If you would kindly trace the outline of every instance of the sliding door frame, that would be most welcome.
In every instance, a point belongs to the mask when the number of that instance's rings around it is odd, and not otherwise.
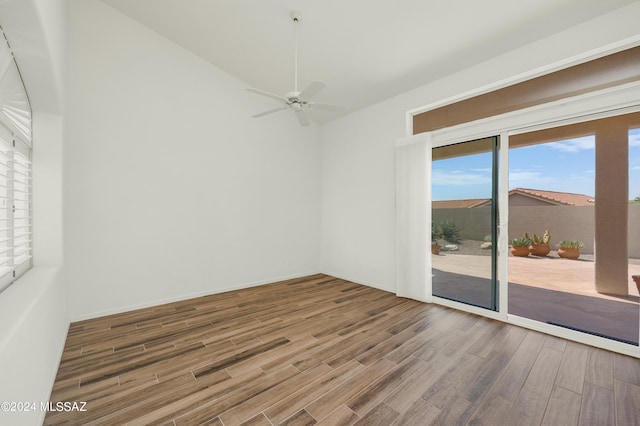
[[[429,149],[452,144],[499,135],[499,193],[498,197],[500,229],[497,251],[498,288],[499,300],[496,312],[433,296],[431,302],[469,312],[582,343],[640,358],[640,347],[559,327],[509,314],[508,309],[508,164],[509,136],[539,130],[631,113],[640,111],[640,82],[631,83],[508,113],[421,134]],[[426,283],[427,295],[432,293],[431,270],[426,273]],[[427,187],[431,186],[431,163],[426,166]],[[430,188],[425,188],[428,206],[432,203],[432,196]]]
[[[491,155],[491,194],[490,217],[491,241],[498,241],[498,228],[500,221],[498,217],[499,195],[499,178],[500,174],[499,169],[499,151],[501,135],[494,135],[487,138],[482,138],[491,140],[491,147],[490,151]],[[481,306],[470,302],[460,302],[454,299],[436,295],[433,291],[432,274],[428,274],[429,278],[429,289],[432,298],[437,298],[443,305],[445,300],[461,303],[481,309],[497,312],[501,301],[497,301],[498,289],[498,276],[499,276],[497,243],[491,246],[491,254],[490,267],[491,273],[490,306]],[[438,148],[460,144],[478,142],[478,140],[471,140],[463,142],[459,142],[430,147],[429,149]],[[433,160],[431,160],[427,167],[429,170],[429,176],[432,175],[432,168]],[[427,203],[429,211],[433,208],[430,196]],[[426,193],[431,194],[430,188]],[[431,177],[428,182],[432,183]],[[433,268],[430,263],[429,269]]]

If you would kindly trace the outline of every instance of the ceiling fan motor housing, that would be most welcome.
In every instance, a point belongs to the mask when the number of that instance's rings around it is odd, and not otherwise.
[[[255,89],[247,89],[250,91],[259,95],[268,97],[280,102],[285,105],[253,116],[255,118],[263,116],[286,109],[290,109],[295,112],[299,123],[303,126],[309,126],[309,119],[306,114],[308,110],[315,109],[334,111],[339,111],[343,109],[334,106],[312,102],[308,100],[326,86],[322,81],[314,81],[302,91],[298,91],[298,48],[297,25],[302,19],[302,14],[298,11],[292,11],[290,16],[294,22],[294,27],[296,30],[294,40],[295,44],[294,61],[294,90],[287,93],[283,96]]]
[[[292,91],[285,94],[285,98],[286,98],[291,101],[294,100],[299,99],[300,91]]]
[[[290,16],[294,21],[295,22],[300,22],[302,19],[302,13],[298,11],[292,11],[290,15]]]

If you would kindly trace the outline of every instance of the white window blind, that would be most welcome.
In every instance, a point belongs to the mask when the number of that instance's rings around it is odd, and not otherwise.
[[[31,173],[30,150],[27,144],[12,134],[10,130],[0,123],[0,289],[4,289],[19,276],[31,267],[32,248],[31,227]]]
[[[426,302],[431,302],[431,257],[428,251],[431,239],[429,232],[431,220],[431,209],[427,197],[430,190],[430,180],[431,148],[427,134],[419,134],[407,138],[403,138],[396,141],[395,157],[396,161],[396,294],[400,297],[404,297]]]
[[[32,248],[31,227],[31,173],[30,150],[26,144],[10,132],[4,125],[0,124],[0,289],[4,289],[18,277],[31,267]]]
[[[3,33],[0,42],[0,292],[7,287],[32,266],[31,176],[31,143],[32,121],[30,105],[18,68],[9,45]]]
[[[8,43],[3,33],[0,39],[0,121],[30,145],[31,141],[32,125],[32,115],[29,100],[15,59]]]

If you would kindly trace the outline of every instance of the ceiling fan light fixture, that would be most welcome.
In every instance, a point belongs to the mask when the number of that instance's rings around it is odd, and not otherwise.
[[[287,93],[283,96],[281,96],[257,89],[246,89],[253,93],[273,99],[284,104],[284,107],[274,109],[251,116],[257,118],[286,109],[290,109],[294,111],[301,126],[309,126],[309,121],[307,115],[307,111],[313,109],[316,104],[318,110],[344,112],[344,109],[336,106],[314,103],[307,100],[314,96],[326,86],[322,81],[314,81],[302,91],[298,91],[298,30],[297,25],[302,19],[302,14],[298,11],[292,11],[290,16],[294,24],[294,90]]]

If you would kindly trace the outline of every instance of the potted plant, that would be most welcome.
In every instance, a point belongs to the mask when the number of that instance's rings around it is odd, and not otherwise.
[[[513,256],[522,257],[527,257],[529,254],[529,247],[531,244],[531,240],[527,238],[516,238],[511,241],[511,245],[510,252]]]
[[[638,289],[639,294],[640,292],[640,275],[632,275],[632,278]]]
[[[559,248],[557,252],[560,257],[564,258],[573,259],[577,259],[580,255],[580,250],[583,246],[583,243],[577,240],[564,240],[557,244]]]
[[[438,244],[438,238],[441,238],[442,235],[442,231],[440,227],[436,224],[432,222],[432,237],[431,250],[432,254],[436,255],[440,253],[442,246]]]
[[[550,234],[548,230],[546,230],[542,236],[538,236],[534,233],[531,237],[525,231],[525,238],[530,239],[532,244],[529,247],[530,254],[536,256],[547,256],[550,251],[549,240],[550,242]]]

